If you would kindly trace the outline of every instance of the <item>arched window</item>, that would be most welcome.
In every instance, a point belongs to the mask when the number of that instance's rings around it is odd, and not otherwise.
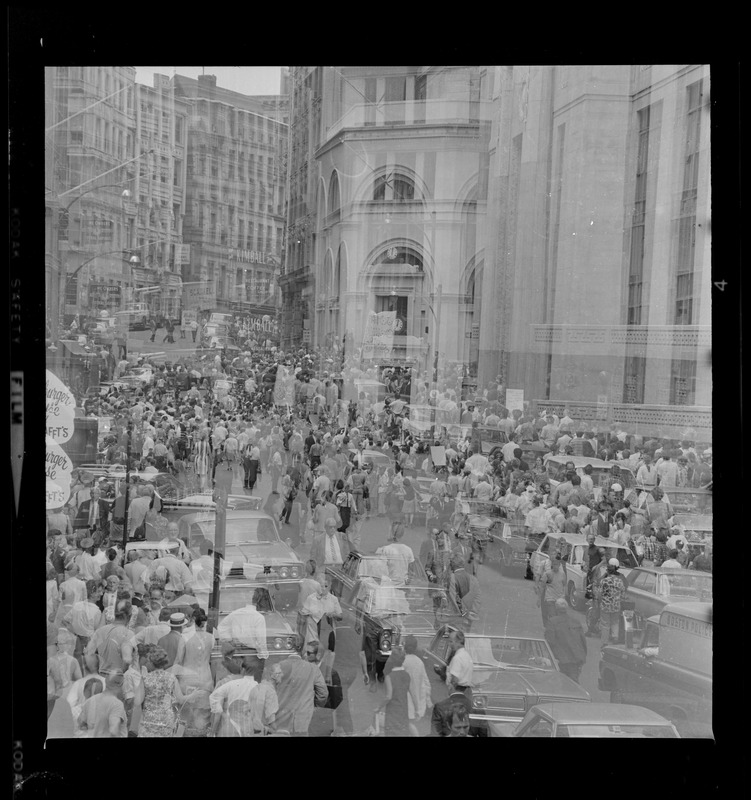
[[[390,172],[377,177],[373,185],[373,194],[372,199],[375,201],[405,202],[415,200],[416,194],[414,181],[409,177],[397,172]]]
[[[338,176],[336,170],[332,174],[329,188],[328,213],[332,213],[340,208],[340,196]]]
[[[407,245],[397,244],[388,244],[383,248],[373,260],[373,265],[405,265],[405,267],[413,267],[419,272],[423,272],[423,259],[420,253],[414,248]]]

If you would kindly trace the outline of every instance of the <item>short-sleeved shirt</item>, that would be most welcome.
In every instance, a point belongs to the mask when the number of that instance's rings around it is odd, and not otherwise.
[[[454,654],[447,668],[446,677],[447,684],[450,678],[454,678],[456,685],[461,686],[471,686],[473,678],[473,664],[471,656],[464,647],[460,647]]]
[[[79,719],[79,725],[85,723],[89,731],[93,731],[93,738],[127,738],[127,719],[123,703],[116,697],[108,693],[101,693],[88,698],[83,705]],[[113,737],[109,729],[116,722],[118,733]]]

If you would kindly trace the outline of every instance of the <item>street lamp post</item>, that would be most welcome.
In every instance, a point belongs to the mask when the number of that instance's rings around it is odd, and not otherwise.
[[[126,467],[126,475],[125,498],[123,530],[123,552],[125,552],[128,539],[128,516],[130,473],[131,451],[133,421],[129,418],[127,429]]]

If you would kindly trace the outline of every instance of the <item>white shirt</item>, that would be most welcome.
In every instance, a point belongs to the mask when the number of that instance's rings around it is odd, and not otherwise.
[[[677,560],[673,559],[668,559],[662,563],[661,568],[676,569],[682,568],[682,565]]]
[[[209,697],[210,709],[212,713],[221,713],[225,706],[225,699],[227,708],[234,700],[240,700],[247,701],[259,685],[251,675],[245,675],[236,679],[226,682],[214,690]]]
[[[246,606],[232,612],[220,623],[217,629],[217,639],[237,639],[250,647],[255,648],[260,658],[268,658],[266,635],[266,622],[264,617],[251,603]]]
[[[394,542],[377,549],[376,554],[386,556],[388,569],[389,577],[395,584],[405,584],[408,577],[409,567],[415,560],[413,552],[411,548],[403,543]]]
[[[509,442],[501,448],[503,455],[504,461],[508,463],[514,458],[514,450],[520,446],[514,442]]]
[[[473,663],[470,655],[462,645],[454,654],[448,666],[446,676],[447,685],[452,677],[457,685],[462,686],[471,686],[473,678]]]

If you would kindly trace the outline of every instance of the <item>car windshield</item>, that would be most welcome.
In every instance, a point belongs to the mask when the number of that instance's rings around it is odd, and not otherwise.
[[[432,614],[439,611],[445,612],[454,607],[444,590],[439,588],[417,587],[395,587],[387,578],[384,584],[371,579],[366,579],[360,593],[365,611],[375,617],[383,617],[393,615],[404,615],[412,613],[423,614]]]
[[[251,584],[244,583],[242,584],[223,584],[220,589],[220,594],[219,607],[220,615],[226,615],[233,611],[240,609],[253,602],[254,596],[257,589],[263,593],[263,600],[257,599],[262,607],[257,609],[262,611],[269,610],[274,613],[275,609],[272,596],[265,587],[258,587]]]
[[[662,725],[615,725],[593,724],[584,724],[582,725],[572,725],[558,726],[555,737],[581,738],[679,738],[672,726]]]
[[[519,668],[529,668],[556,669],[548,644],[543,640],[539,640],[520,638],[502,637],[468,636],[465,640],[465,647],[475,664],[496,667],[506,665]]]
[[[281,541],[273,520],[269,518],[249,518],[229,519],[226,522],[225,540],[227,545],[234,545],[242,543],[265,545],[277,543]],[[195,521],[191,527],[191,536],[201,535],[213,542],[215,533],[215,520]]]
[[[694,572],[683,571],[672,574],[665,574],[661,576],[661,594],[671,596],[691,597],[699,599],[708,595],[711,599],[712,593],[712,576]]]

